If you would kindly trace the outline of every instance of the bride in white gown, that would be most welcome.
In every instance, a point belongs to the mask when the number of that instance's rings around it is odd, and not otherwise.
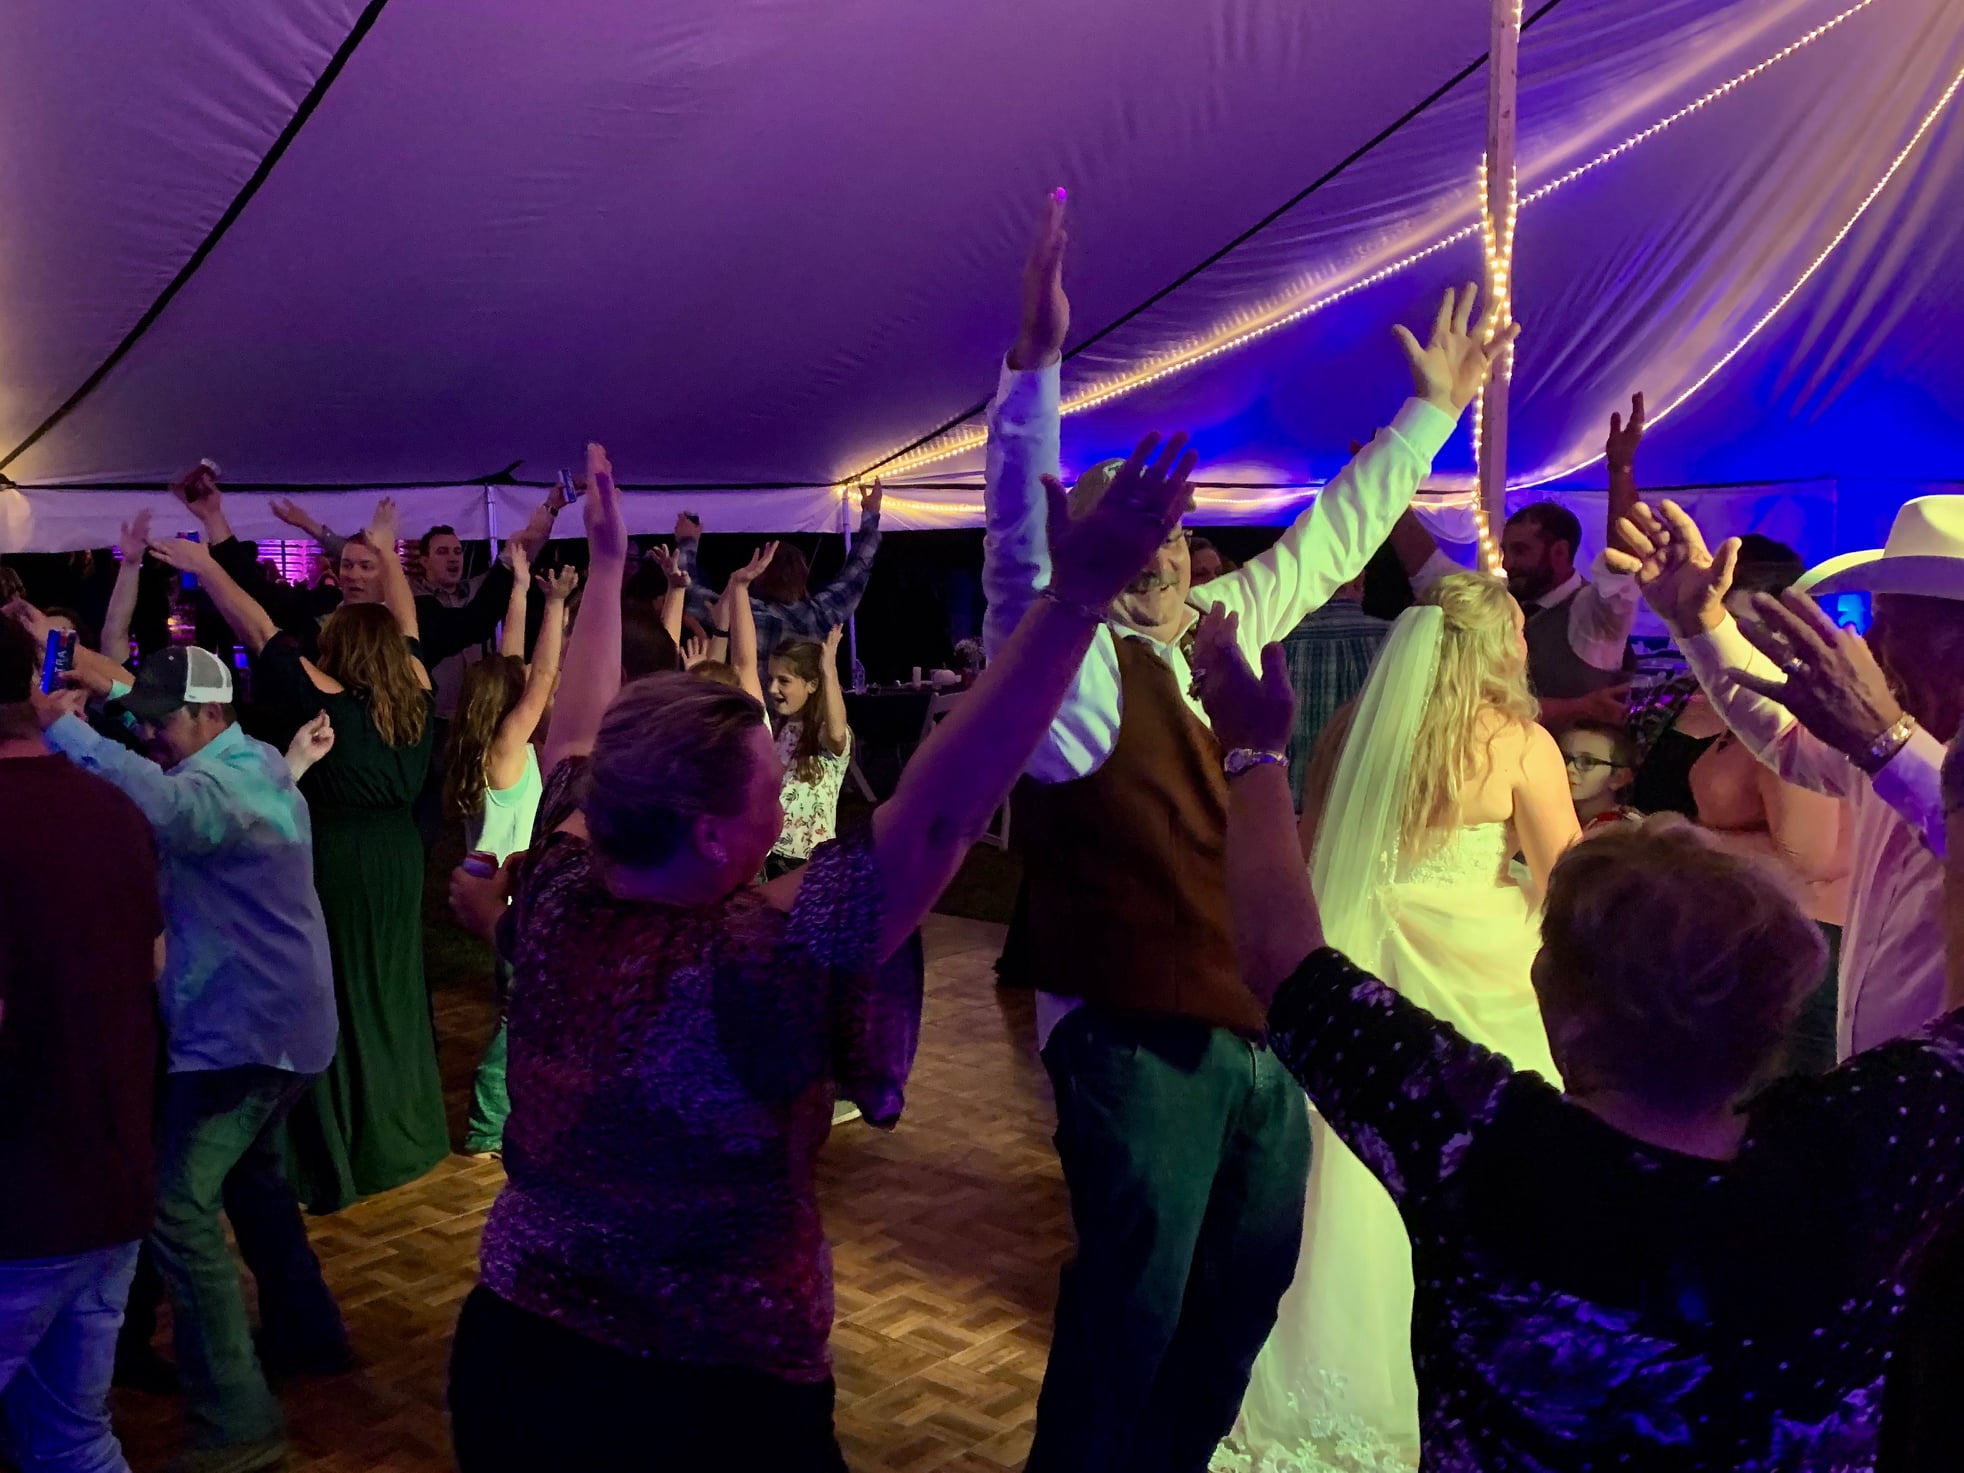
[[[1556,859],[1579,835],[1560,750],[1540,725],[1527,682],[1522,613],[1499,579],[1462,573],[1444,578],[1399,619],[1348,722],[1325,734],[1308,777],[1302,832],[1329,943],[1473,1040],[1556,1080],[1530,978],[1538,941],[1538,895]],[[1409,1337],[1413,1288],[1409,1242],[1395,1208],[1378,1181],[1312,1112],[1312,1167],[1298,1272],[1256,1366],[1235,1434],[1214,1461],[1216,1469],[1380,1473],[1417,1465],[1417,1400]]]

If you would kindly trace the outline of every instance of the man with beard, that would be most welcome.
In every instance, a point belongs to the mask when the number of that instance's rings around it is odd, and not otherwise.
[[[1507,519],[1502,536],[1502,556],[1509,587],[1525,613],[1531,684],[1542,703],[1541,721],[1557,729],[1579,719],[1621,724],[1624,718],[1623,701],[1632,668],[1628,643],[1641,603],[1633,578],[1618,572],[1600,555],[1585,574],[1575,566],[1582,539],[1580,520],[1559,502],[1542,501],[1520,508]],[[1637,394],[1627,425],[1620,414],[1612,415],[1605,457],[1609,475],[1608,548],[1619,548],[1617,524],[1636,505],[1635,456],[1645,428],[1643,396]],[[1431,578],[1422,572],[1415,580],[1422,586]]]
[[[336,1369],[349,1360],[345,1328],[323,1278],[281,1163],[282,1122],[335,1052],[338,1028],[327,932],[314,884],[310,815],[285,755],[245,735],[233,718],[231,668],[203,648],[173,647],[147,658],[130,689],[108,708],[133,718],[147,757],[104,739],[81,720],[82,691],[33,697],[48,747],[122,790],[149,820],[158,851],[166,918],[165,969],[157,986],[167,1046],[167,1075],[158,1112],[158,1211],[149,1241],[172,1304],[177,1366],[195,1427],[194,1446],[172,1469],[246,1472],[284,1460],[283,1420],[255,1350],[238,1272],[226,1247],[221,1207],[258,1282],[264,1349],[271,1360],[298,1369]],[[333,741],[322,716],[295,743],[295,765],[319,757]]]
[[[1034,1473],[1203,1469],[1230,1425],[1297,1261],[1309,1155],[1304,1096],[1264,1045],[1265,1014],[1241,981],[1231,940],[1223,859],[1228,781],[1255,766],[1287,761],[1283,752],[1221,752],[1198,702],[1188,652],[1197,620],[1185,532],[1177,529],[1112,606],[1017,796],[1019,843],[1027,856],[1029,946],[1042,1054],[1056,1090],[1059,1149],[1077,1231],[1078,1254],[1064,1274],[1029,1468]],[[1425,346],[1399,328],[1418,392],[1265,555],[1208,585],[1202,598],[1238,614],[1241,644],[1254,656],[1359,573],[1404,509],[1511,333],[1471,330],[1472,288],[1444,303]],[[1059,469],[1059,367],[1069,316],[1062,284],[1062,191],[1051,198],[1025,275],[1022,326],[989,418],[986,638],[998,648],[1050,580],[1046,528],[1067,506]],[[1109,486],[1116,462],[1089,471],[1068,494],[1068,513],[1084,516]]]

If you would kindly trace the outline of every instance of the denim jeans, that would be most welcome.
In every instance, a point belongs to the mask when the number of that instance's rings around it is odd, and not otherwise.
[[[230,1219],[242,1256],[258,1283],[261,1314],[268,1336],[294,1349],[345,1346],[345,1329],[309,1243],[293,1190],[283,1174],[281,1126],[293,1105],[313,1083],[313,1077],[264,1066],[169,1074],[160,1115],[158,1218],[150,1242],[172,1307],[176,1359],[199,1446],[269,1441],[283,1435],[283,1418],[258,1361],[237,1266],[228,1252],[220,1210]]]
[[[476,1069],[463,1149],[468,1153],[498,1152],[502,1149],[503,1132],[510,1108],[507,1086],[508,1049],[506,1024],[501,1020]]]
[[[1302,1089],[1266,1046],[1194,1021],[1122,1015],[1087,1005],[1060,1022],[1043,1052],[1056,1094],[1059,1151],[1078,1240],[1076,1256],[1063,1272],[1050,1357],[1040,1397],[1029,1473],[1201,1473],[1234,1422],[1252,1367],[1298,1265],[1309,1161],[1308,1116]]]
[[[139,1246],[133,1243],[51,1259],[0,1261],[0,1443],[25,1473],[128,1473],[128,1466],[110,1426],[108,1403],[117,1336]]]

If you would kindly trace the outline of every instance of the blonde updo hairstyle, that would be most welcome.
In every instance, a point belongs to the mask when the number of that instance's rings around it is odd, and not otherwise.
[[[1534,722],[1539,709],[1530,687],[1516,624],[1517,607],[1502,580],[1479,573],[1458,573],[1436,580],[1417,603],[1437,607],[1445,615],[1433,687],[1416,735],[1400,828],[1403,854],[1422,859],[1458,827],[1462,789],[1481,778],[1492,764],[1492,739],[1509,726]],[[1480,720],[1483,710],[1503,718],[1498,722]]]
[[[752,782],[753,736],[764,720],[761,706],[743,691],[678,672],[647,676],[624,687],[605,713],[587,767],[587,785],[582,804],[591,841],[603,858],[626,868],[654,868],[674,858],[688,841],[697,819],[704,815],[733,816],[742,811]]]
[[[1805,997],[1825,976],[1826,944],[1783,875],[1768,863],[1723,852],[1701,831],[1674,814],[1605,832],[1571,848],[1552,873],[1542,919],[1542,947],[1532,972],[1557,1064],[1571,1093],[1617,1091],[1664,1110],[1687,1114],[1720,1107],[1748,1092],[1782,1063],[1786,1042]]]

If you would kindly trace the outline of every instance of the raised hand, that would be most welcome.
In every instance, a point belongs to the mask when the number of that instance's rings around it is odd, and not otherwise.
[[[685,511],[677,514],[672,536],[679,542],[686,539],[700,538],[703,529],[701,520],[692,513]]]
[[[884,487],[883,481],[876,481],[863,492],[861,500],[862,520],[879,515],[883,507]]]
[[[506,540],[503,551],[512,571],[515,588],[527,586],[530,575],[530,558],[521,539],[514,538]]]
[[[845,626],[841,625],[832,628],[827,632],[823,640],[823,648],[828,661],[834,660],[841,645],[845,631]]]
[[[670,590],[688,586],[691,581],[690,575],[682,565],[678,549],[659,545],[649,548],[647,556],[661,572]]]
[[[174,478],[169,487],[170,493],[183,504],[202,522],[209,523],[222,514],[222,494],[216,471],[204,460]]]
[[[626,562],[627,535],[620,493],[614,479],[612,464],[603,446],[590,441],[587,447],[587,479],[591,490],[582,499],[585,524],[590,549],[594,555]]]
[[[1861,636],[1834,623],[1811,598],[1790,589],[1779,598],[1758,593],[1752,603],[1761,623],[1741,622],[1744,636],[1780,668],[1785,680],[1775,680],[1743,671],[1731,672],[1737,683],[1787,708],[1807,731],[1850,758],[1862,757],[1904,715],[1889,682]]]
[[[778,541],[774,540],[767,543],[755,553],[748,563],[730,575],[729,587],[747,587],[756,581],[769,566],[779,547]]]
[[[1066,490],[1055,476],[1043,477],[1049,496],[1049,528],[1053,568],[1051,595],[1070,606],[1102,609],[1140,575],[1157,549],[1178,526],[1192,500],[1186,483],[1197,460],[1197,453],[1187,449],[1187,436],[1180,432],[1162,445],[1158,434],[1146,434],[1090,513],[1075,519],[1070,516]]]
[[[121,525],[119,536],[119,550],[124,563],[129,564],[134,560],[139,562],[149,548],[152,513],[149,508],[140,509],[128,522]]]
[[[1238,616],[1216,604],[1203,616],[1196,631],[1193,665],[1203,704],[1216,735],[1226,749],[1285,753],[1294,730],[1295,697],[1282,645],[1273,642],[1263,650],[1263,676],[1258,680],[1238,644]]]
[[[1060,360],[1063,345],[1069,329],[1070,307],[1062,282],[1063,263],[1068,237],[1065,227],[1066,191],[1059,187],[1048,195],[1023,274],[1021,320],[1018,338],[1007,363],[1012,370],[1025,371],[1046,367]]]
[[[575,567],[563,566],[541,575],[537,581],[549,603],[563,605],[570,599],[579,582],[579,572]]]
[[[216,562],[207,544],[183,536],[153,541],[150,545],[151,554],[175,570],[197,576],[207,574],[216,569]]]
[[[393,552],[400,540],[400,511],[393,498],[385,497],[378,501],[367,528],[368,535],[378,548]]]
[[[1612,473],[1633,473],[1636,453],[1641,443],[1645,428],[1645,414],[1644,395],[1640,392],[1633,395],[1630,417],[1626,424],[1621,413],[1612,413],[1606,448],[1607,469]]]
[[[1477,328],[1470,324],[1478,288],[1470,283],[1458,292],[1446,291],[1427,341],[1422,347],[1412,333],[1401,324],[1393,326],[1411,367],[1415,395],[1456,417],[1477,397],[1492,368],[1519,335],[1519,323],[1496,326],[1491,306]]]
[[[1676,502],[1666,499],[1654,510],[1639,502],[1631,515],[1619,519],[1616,528],[1624,548],[1609,547],[1603,555],[1611,571],[1635,576],[1644,599],[1675,637],[1690,637],[1718,626],[1725,616],[1724,599],[1730,588],[1740,546],[1738,539],[1726,539],[1715,552],[1709,549],[1695,522]]]
[[[318,541],[325,530],[325,526],[308,513],[295,502],[289,499],[274,498],[269,503],[269,508],[277,519]]]
[[[710,644],[707,639],[699,636],[692,636],[683,642],[680,651],[682,666],[685,671],[692,670],[709,661],[711,655]]]
[[[331,751],[335,742],[335,733],[328,715],[324,710],[300,728],[290,743],[285,755],[289,772],[296,782]]]

